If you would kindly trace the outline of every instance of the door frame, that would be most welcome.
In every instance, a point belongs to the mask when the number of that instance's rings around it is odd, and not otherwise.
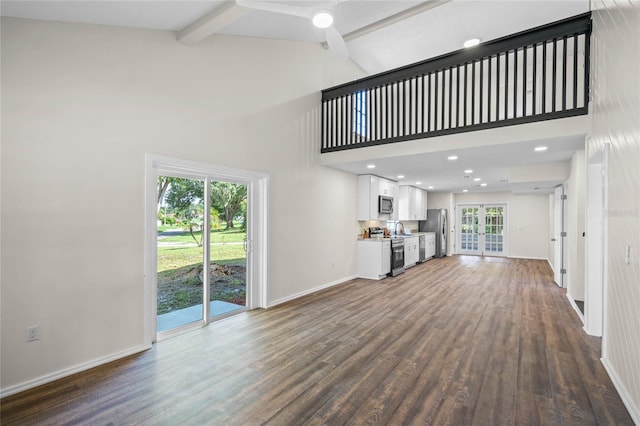
[[[509,223],[508,215],[509,209],[509,203],[505,201],[499,202],[466,202],[456,203],[455,211],[456,241],[456,253],[461,254],[494,257],[508,257]],[[479,238],[478,245],[479,251],[471,253],[461,253],[461,240],[462,236],[461,229],[461,210],[466,207],[479,207],[479,217],[485,218],[484,211],[485,207],[504,207],[503,226],[505,233],[503,237],[503,251],[499,254],[490,253],[484,251],[485,245],[484,247],[485,240]],[[480,226],[486,226],[486,222],[478,225]]]
[[[607,182],[608,144],[591,156],[587,163],[587,200],[586,223],[586,249],[585,276],[586,281],[585,294],[584,330],[590,335],[603,337],[602,343],[604,352],[605,339],[603,335],[606,304],[604,303],[606,280],[606,269],[608,252],[606,248],[607,244],[607,238],[608,222],[606,214],[607,208]]]
[[[566,189],[564,184],[555,187],[553,191],[553,231],[551,237],[551,243],[553,243],[553,280],[559,288],[566,288],[566,266],[567,258],[565,255],[565,241],[562,235],[565,231],[566,217],[566,208],[564,198],[566,194]],[[565,272],[561,272],[564,268]]]
[[[566,234],[568,219],[568,210],[566,205],[567,189],[565,183],[554,187],[553,200],[553,217],[551,243],[553,243],[553,252],[554,256],[553,263],[554,282],[561,288],[566,288],[568,283],[568,247]]]
[[[246,303],[247,309],[266,308],[268,284],[267,277],[267,228],[268,184],[269,178],[267,174],[222,166],[163,156],[146,153],[145,158],[145,266],[143,319],[145,344],[151,345],[156,339],[157,285],[157,179],[159,175],[166,174],[189,178],[208,178],[212,180],[247,184],[247,272],[246,281],[248,297]],[[203,325],[207,324],[210,318],[203,318]]]

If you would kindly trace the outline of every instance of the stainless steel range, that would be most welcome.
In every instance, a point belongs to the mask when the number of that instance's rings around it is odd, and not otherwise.
[[[404,272],[404,238],[391,238],[391,271],[388,275],[392,277]]]

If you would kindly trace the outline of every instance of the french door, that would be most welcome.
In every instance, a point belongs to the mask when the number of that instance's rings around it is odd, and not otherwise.
[[[507,256],[507,228],[506,224],[507,212],[507,204],[465,204],[457,206],[458,216],[458,250],[459,254],[483,255],[496,256]]]

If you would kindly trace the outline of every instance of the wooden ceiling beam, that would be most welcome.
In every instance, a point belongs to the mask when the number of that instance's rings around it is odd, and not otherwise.
[[[189,46],[194,45],[200,42],[211,35],[216,33],[251,11],[251,9],[239,6],[235,2],[229,1],[224,3],[219,7],[198,19],[178,32],[177,40],[182,43]]]

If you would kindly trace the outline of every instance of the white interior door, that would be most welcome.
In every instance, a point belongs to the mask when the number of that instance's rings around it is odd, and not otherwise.
[[[588,334],[595,336],[602,336],[603,328],[603,315],[604,261],[606,253],[604,248],[605,240],[605,199],[604,195],[605,187],[605,179],[604,175],[605,169],[603,165],[602,152],[590,160],[587,173],[588,185],[586,241],[587,245],[586,279],[587,283],[585,295],[585,329]]]
[[[563,254],[564,230],[564,187],[560,186],[555,189],[554,196],[554,215],[553,236],[551,240],[553,247],[554,258],[553,263],[554,280],[558,286],[565,287],[564,278],[564,258]]]
[[[457,209],[459,213],[458,218],[459,240],[459,254],[499,256],[505,256],[507,253],[507,228],[506,224],[507,212],[507,208],[506,204],[478,204],[474,205],[459,205]]]

